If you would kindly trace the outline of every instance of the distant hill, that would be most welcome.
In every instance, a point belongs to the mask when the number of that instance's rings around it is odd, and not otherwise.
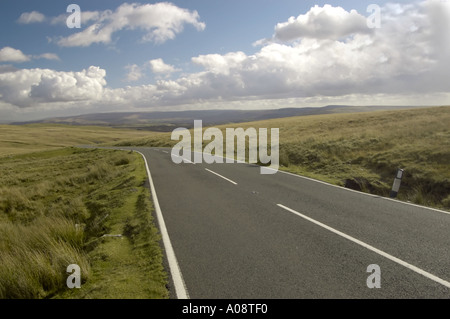
[[[336,105],[330,105],[323,107],[289,108],[266,110],[206,110],[184,111],[156,112],[136,112],[106,113],[88,114],[76,116],[50,118],[42,120],[23,122],[16,122],[10,124],[18,125],[38,123],[55,124],[84,125],[91,125],[130,128],[145,130],[167,132],[172,130],[177,127],[193,128],[193,120],[203,120],[203,126],[207,126],[263,120],[299,116],[340,113],[352,113],[385,110],[394,110],[412,108],[412,106],[358,106]]]

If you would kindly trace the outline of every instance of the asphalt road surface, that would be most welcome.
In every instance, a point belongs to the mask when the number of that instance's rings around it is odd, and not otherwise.
[[[261,175],[259,166],[244,164],[175,164],[171,158],[170,149],[158,148],[134,148],[146,158],[167,232],[184,286],[185,295],[178,293],[178,297],[223,299],[324,298],[450,298],[450,214],[389,199],[360,193],[290,174],[279,172],[273,175]]]

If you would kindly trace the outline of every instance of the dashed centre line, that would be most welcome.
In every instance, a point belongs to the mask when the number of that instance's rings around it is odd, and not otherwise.
[[[205,170],[220,177],[225,180],[226,180],[231,183],[235,185],[237,185],[237,183],[217,173],[213,171],[206,168],[205,169]]]
[[[195,165],[195,163],[183,157],[173,154],[171,154],[171,156],[178,157],[178,158],[182,158],[184,162],[188,162],[187,163]]]

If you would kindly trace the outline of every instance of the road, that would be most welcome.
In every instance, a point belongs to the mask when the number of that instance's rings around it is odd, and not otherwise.
[[[273,175],[261,175],[259,167],[246,164],[176,164],[171,160],[170,149],[158,148],[134,148],[146,158],[159,205],[187,295],[191,298],[252,299],[295,298],[450,298],[450,214],[389,199],[361,193],[290,174],[279,172]],[[373,268],[368,265],[378,265],[380,277],[374,278]],[[371,283],[380,282],[380,288],[368,288],[368,277]]]

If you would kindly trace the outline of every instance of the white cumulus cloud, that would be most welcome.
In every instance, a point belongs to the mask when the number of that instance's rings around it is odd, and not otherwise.
[[[12,72],[0,73],[0,88],[1,100],[6,103],[20,107],[29,107],[38,105],[42,103],[85,101],[95,101],[101,99],[106,82],[105,78],[106,72],[98,67],[91,66],[87,70],[83,70],[79,72],[68,72],[56,71],[48,69],[23,69]]]
[[[85,22],[89,21],[93,23],[87,26],[84,30],[67,37],[59,39],[57,43],[61,46],[68,47],[86,47],[96,43],[109,44],[112,40],[113,34],[121,30],[140,30],[144,32],[143,41],[149,41],[160,44],[175,38],[177,34],[181,33],[184,29],[184,25],[191,25],[200,31],[205,29],[205,24],[199,20],[200,18],[198,12],[180,8],[171,3],[163,2],[164,3],[146,4],[131,4],[125,3],[119,6],[115,11],[91,12],[84,17]],[[61,18],[57,19],[53,21],[58,22]]]
[[[128,65],[124,68],[129,71],[128,72],[126,78],[126,82],[135,82],[141,79],[144,75],[141,67],[140,67],[136,64],[131,64],[133,65]]]
[[[0,73],[0,102],[21,107],[45,105],[65,105],[73,101],[84,101],[76,104],[89,105],[104,109],[110,106],[118,109],[132,106],[138,108],[155,108],[167,106],[230,105],[246,105],[295,106],[294,101],[321,103],[357,103],[362,100],[365,104],[405,103],[428,104],[448,99],[450,95],[450,43],[447,38],[450,33],[450,5],[437,1],[425,1],[409,4],[387,5],[382,8],[382,28],[365,30],[361,24],[359,13],[329,6],[315,7],[296,18],[292,18],[277,25],[275,35],[252,54],[239,51],[222,54],[209,54],[192,57],[191,63],[203,69],[194,73],[180,73],[177,78],[173,74],[175,67],[158,58],[142,65],[128,65],[128,80],[136,81],[142,78],[144,70],[150,67],[156,75],[155,83],[112,89],[106,87],[105,71],[94,67],[81,72],[60,72],[39,69],[18,70],[6,65]],[[129,5],[117,11],[129,18],[122,10],[135,12],[137,5]],[[132,24],[139,27],[145,23],[137,18]],[[98,30],[104,29],[109,23],[98,25]],[[322,15],[327,16],[334,22],[324,21]],[[337,20],[343,22],[345,26],[338,26]],[[171,74],[171,78],[157,76]],[[123,22],[130,28],[130,22]]]
[[[179,69],[177,69],[173,66],[165,63],[163,60],[164,59],[158,58],[160,59],[154,59],[149,61],[149,65],[151,69],[152,72],[158,74],[168,74],[179,71]]]
[[[450,54],[448,36],[450,32],[450,6],[444,3],[427,2],[405,5],[388,5],[383,8],[383,26],[379,29],[369,29],[363,16],[354,11],[346,11],[339,7],[314,7],[305,14],[277,25],[274,39],[280,41],[266,43],[259,51],[252,55],[248,55],[242,52],[231,52],[224,55],[216,54],[204,55],[192,58],[193,63],[203,66],[204,71],[186,75],[174,81],[185,89],[177,89],[176,94],[164,93],[163,101],[174,101],[233,100],[271,99],[286,98],[335,97],[359,94],[385,95],[389,94],[405,96],[421,92],[428,94],[432,92],[439,94],[450,91]]]
[[[192,58],[192,62],[199,65],[203,66],[208,72],[219,74],[230,74],[230,70],[242,65],[240,64],[248,58],[243,52],[232,52],[224,55],[216,54],[201,55],[197,57]]]
[[[20,50],[9,47],[5,47],[0,50],[0,62],[26,62],[30,60],[30,57],[26,55]]]
[[[276,25],[275,30],[274,39],[282,41],[290,41],[302,38],[329,39],[338,39],[356,33],[362,34],[369,33],[372,29],[367,28],[367,22],[366,17],[362,15],[355,10],[347,11],[341,7],[335,7],[327,4],[322,7],[317,5],[310,9],[306,14],[300,15],[296,18],[294,17],[289,18],[287,22],[280,23]]]
[[[57,54],[51,53],[45,53],[38,55],[28,55],[24,54],[21,50],[12,48],[10,47],[5,47],[1,49],[0,50],[0,62],[9,62],[18,63],[27,62],[33,59],[61,60],[60,59]]]

